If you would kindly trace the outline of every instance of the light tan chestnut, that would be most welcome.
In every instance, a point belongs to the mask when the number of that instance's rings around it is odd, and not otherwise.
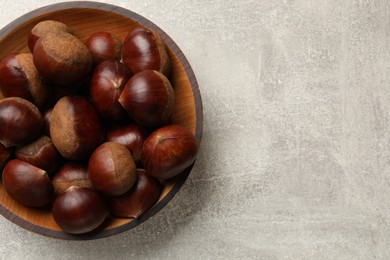
[[[106,142],[101,145],[94,151],[89,160],[88,167],[88,172],[89,178],[95,188],[108,196],[118,196],[128,191],[132,187],[136,180],[136,166],[130,153],[124,145],[112,142]]]
[[[103,142],[104,138],[104,130],[96,111],[91,102],[87,98],[80,96],[67,96],[60,99],[54,107],[51,115],[50,130],[50,135],[55,146],[62,156],[71,160],[82,160],[88,158],[95,148]]]

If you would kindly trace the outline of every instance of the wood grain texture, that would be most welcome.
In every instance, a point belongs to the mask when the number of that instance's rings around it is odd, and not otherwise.
[[[172,117],[172,122],[184,126],[192,131],[199,142],[201,141],[203,122],[203,115],[201,99],[196,79],[187,60],[182,52],[170,37],[150,21],[128,10],[116,6],[93,2],[66,2],[47,6],[28,13],[9,24],[0,31],[0,58],[15,52],[28,52],[27,41],[27,33],[39,22],[45,20],[55,20],[65,23],[74,30],[76,36],[84,40],[94,33],[100,31],[108,31],[114,33],[123,41],[129,30],[137,26],[145,26],[158,32],[161,36],[167,47],[169,55],[172,61],[172,70],[170,78],[176,94],[175,108]],[[100,229],[92,233],[79,236],[71,235],[63,232],[54,221],[50,208],[42,209],[34,209],[25,207],[17,203],[9,197],[0,182],[0,213],[11,221],[31,231],[47,236],[64,239],[93,239],[111,236],[135,227],[155,214],[170,201],[183,184],[191,170],[192,165],[179,176],[167,182],[158,203],[136,220],[112,218],[108,220]]]

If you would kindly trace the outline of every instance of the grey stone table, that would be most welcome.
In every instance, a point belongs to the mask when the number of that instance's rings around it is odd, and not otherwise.
[[[197,163],[187,182],[169,205],[145,223],[132,230],[114,237],[94,241],[76,242],[54,240],[31,233],[0,217],[0,259],[11,259],[390,259],[390,2],[386,0],[255,0],[183,1],[123,0],[114,3],[139,13],[157,24],[173,38],[187,56],[199,81],[204,107],[204,135]],[[3,0],[0,10],[0,27],[34,8],[60,1],[38,0]]]

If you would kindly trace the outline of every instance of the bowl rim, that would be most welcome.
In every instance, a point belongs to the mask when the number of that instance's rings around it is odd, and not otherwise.
[[[196,124],[195,137],[200,144],[202,136],[203,126],[203,112],[202,101],[197,81],[190,64],[184,54],[173,40],[160,28],[152,22],[144,17],[134,12],[119,6],[99,2],[87,1],[70,1],[47,5],[33,10],[23,15],[9,23],[0,30],[0,39],[4,38],[18,26],[32,19],[47,13],[68,9],[96,9],[111,12],[129,18],[141,24],[158,32],[166,44],[175,54],[182,65],[189,80],[193,94],[195,103],[195,120]],[[9,210],[0,203],[0,214],[12,222],[29,231],[52,238],[67,240],[89,240],[109,237],[129,230],[137,226],[156,214],[172,200],[175,195],[180,189],[186,180],[193,167],[195,161],[180,175],[172,188],[165,197],[138,218],[123,225],[111,229],[79,235],[75,235],[60,231],[49,229],[32,223],[20,217]]]

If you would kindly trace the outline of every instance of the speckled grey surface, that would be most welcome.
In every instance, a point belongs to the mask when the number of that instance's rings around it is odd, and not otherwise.
[[[138,13],[155,22],[174,39],[189,59],[199,82],[204,108],[204,133],[198,161],[188,180],[170,204],[150,220],[135,229],[111,238],[84,242],[73,242],[50,239],[28,232],[0,216],[0,259],[13,259],[390,259],[390,116],[390,2],[386,0],[267,0],[238,1],[230,0],[206,1],[177,1],[127,0],[114,3]],[[1,26],[29,11],[41,6],[60,1],[38,0],[3,0],[0,15]]]

